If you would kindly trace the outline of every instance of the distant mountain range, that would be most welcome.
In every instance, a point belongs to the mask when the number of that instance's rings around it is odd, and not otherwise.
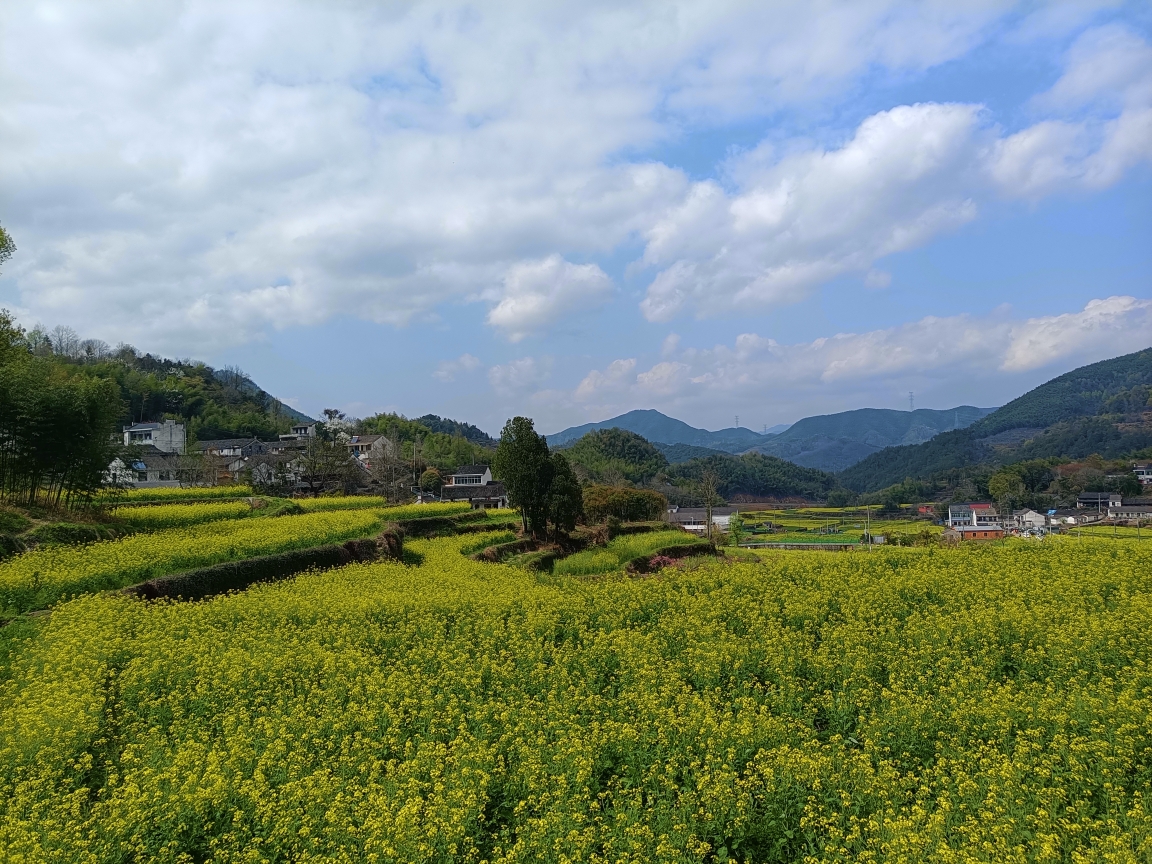
[[[569,428],[548,437],[550,445],[566,447],[592,430],[617,428],[633,432],[654,443],[672,464],[717,453],[738,454],[754,452],[778,457],[802,466],[828,471],[841,471],[888,446],[923,442],[944,431],[964,428],[995,410],[964,406],[946,410],[918,409],[912,412],[887,409],[863,409],[805,418],[795,424],[778,426],[764,434],[740,427],[711,431],[697,428],[655,410],[635,410],[608,420]]]
[[[732,453],[746,452],[769,437],[742,427],[727,428],[715,432],[696,428],[653,409],[643,410],[634,410],[602,422],[585,424],[567,429],[547,437],[550,445],[563,447],[577,440],[589,432],[602,429],[617,428],[633,432],[654,443],[675,444],[684,444]]]
[[[978,465],[996,466],[1031,459],[1055,457],[1078,459],[1097,454],[1105,458],[1118,458],[1152,447],[1152,347],[1135,353],[1084,366],[1050,380],[964,428],[945,432],[922,443],[888,447],[858,462],[840,475],[844,485],[859,492],[875,491],[901,482],[907,477],[924,480]]]
[[[844,470],[888,446],[920,443],[931,439],[942,432],[965,428],[996,409],[959,406],[948,410],[919,409],[908,411],[869,408],[805,418],[792,425],[788,430],[754,447],[756,452],[779,457],[803,466],[831,472]]]

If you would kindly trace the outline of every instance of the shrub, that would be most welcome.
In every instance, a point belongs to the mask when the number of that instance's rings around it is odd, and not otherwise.
[[[164,598],[190,600],[202,599],[230,591],[244,589],[255,583],[286,579],[308,570],[328,569],[353,563],[374,560],[378,555],[377,542],[373,540],[352,540],[340,545],[329,545],[223,563],[182,573],[161,577],[124,589],[125,593],[145,599]]]
[[[591,484],[583,489],[583,501],[585,516],[589,523],[600,523],[613,516],[623,521],[637,521],[661,519],[667,510],[667,499],[660,493],[649,490]]]

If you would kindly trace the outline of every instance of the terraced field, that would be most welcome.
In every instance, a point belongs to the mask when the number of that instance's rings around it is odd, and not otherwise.
[[[618,565],[665,542],[659,533],[620,537],[606,549],[617,563],[592,580],[473,561],[467,553],[512,536],[501,531],[405,543],[406,562],[355,564],[196,602],[152,602],[98,592],[56,603],[45,619],[16,619],[0,642],[0,861],[555,861],[868,861],[1143,861],[1152,856],[1152,544],[1086,538],[951,549],[881,549],[870,555],[772,552],[754,564],[708,558],[640,580],[624,577]],[[379,519],[379,510],[355,510],[209,523],[182,531],[327,524],[319,520]]]

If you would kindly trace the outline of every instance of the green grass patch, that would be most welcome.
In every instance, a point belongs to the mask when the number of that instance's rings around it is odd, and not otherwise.
[[[663,548],[687,545],[707,545],[707,540],[679,531],[661,531],[618,537],[605,546],[586,550],[557,561],[552,571],[555,575],[584,576],[610,572],[621,569],[631,560],[646,555],[654,555]]]

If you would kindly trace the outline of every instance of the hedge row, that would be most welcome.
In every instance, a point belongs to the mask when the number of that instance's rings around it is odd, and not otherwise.
[[[487,516],[484,510],[471,510],[457,515],[438,517],[420,517],[395,521],[388,523],[401,531],[405,536],[414,537],[429,537],[444,532],[456,533],[460,528],[468,523],[486,520]]]
[[[513,555],[520,554],[534,550],[538,544],[533,538],[525,538],[491,546],[471,556],[473,560],[493,563],[497,563]]]
[[[402,556],[401,538],[397,533],[385,531],[378,539],[352,540],[346,542],[233,561],[157,578],[123,589],[124,593],[146,599],[164,598],[190,600],[202,599],[230,591],[244,589],[256,583],[283,580],[311,569],[330,569],[356,562],[374,560],[381,556],[398,558]]]
[[[632,559],[625,567],[625,572],[632,573],[646,573],[651,572],[651,563],[654,558],[661,557],[676,559],[701,555],[715,555],[719,554],[716,547],[713,543],[701,544],[696,543],[668,546],[651,553]]]

